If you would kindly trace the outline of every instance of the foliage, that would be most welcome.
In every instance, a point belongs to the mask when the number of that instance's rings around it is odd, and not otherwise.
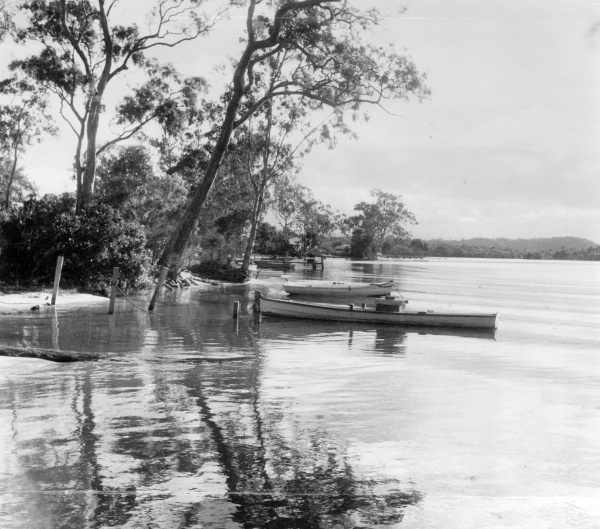
[[[295,256],[297,253],[295,248],[289,241],[285,232],[279,230],[274,226],[266,222],[263,222],[258,225],[256,239],[255,249],[256,253],[265,255],[286,256]]]
[[[39,199],[29,199],[19,208],[14,208],[0,226],[4,246],[0,255],[0,274],[8,280],[25,284],[49,284],[52,279],[57,256],[64,255],[63,282],[64,286],[76,286],[91,290],[97,290],[110,279],[112,267],[119,266],[122,278],[131,286],[138,286],[148,262],[143,231],[136,222],[126,220],[114,209],[107,205],[98,204],[80,213],[75,213],[75,199],[69,195],[47,195]]]
[[[136,23],[124,23],[124,6],[117,0],[106,5],[105,0],[99,0],[97,5],[89,0],[70,1],[62,0],[43,1],[33,0],[20,3],[21,12],[27,20],[25,25],[16,30],[16,40],[22,43],[37,42],[36,52],[25,58],[13,62],[10,68],[23,72],[39,86],[59,98],[61,114],[75,135],[76,141],[74,164],[77,182],[78,207],[84,207],[92,198],[96,168],[96,156],[110,145],[131,137],[150,121],[156,120],[171,129],[180,116],[178,107],[184,99],[187,105],[193,98],[191,91],[199,86],[196,81],[182,82],[171,67],[160,65],[146,56],[150,49],[160,47],[172,47],[196,38],[209,30],[212,23],[198,12],[200,2],[196,0],[159,0],[149,19],[149,29],[145,34]],[[104,97],[113,80],[132,68],[145,71],[148,81],[126,98],[121,107],[121,122],[132,125],[100,146],[97,139],[101,113],[105,111]],[[175,92],[171,89],[172,81],[179,86]]]
[[[375,46],[364,41],[365,31],[378,24],[378,15],[374,10],[363,12],[344,3],[331,0],[319,0],[272,2],[249,0],[246,15],[246,33],[245,46],[235,66],[231,84],[222,97],[222,109],[216,127],[207,133],[206,151],[209,155],[206,166],[182,216],[162,254],[160,263],[176,269],[200,215],[205,201],[214,182],[234,130],[252,118],[259,110],[277,99],[284,106],[291,101],[298,101],[303,108],[318,112],[328,108],[333,110],[340,128],[345,126],[345,115],[357,119],[363,104],[382,105],[386,100],[407,98],[412,95],[421,98],[429,94],[423,78],[411,60],[388,47]],[[322,136],[326,139],[330,132],[325,129]]]
[[[543,259],[566,260],[591,260],[596,261],[600,260],[600,246],[592,244],[588,246],[552,248],[550,243],[543,244],[550,239],[512,240],[498,240],[496,245],[492,245],[490,241],[484,239],[478,240],[450,241],[438,240],[430,241],[424,255],[428,256],[443,257],[497,258],[520,259]],[[510,244],[516,242],[520,244]]]
[[[0,105],[0,164],[2,168],[2,201],[5,208],[9,208],[15,187],[22,187],[26,181],[23,175],[18,173],[18,167],[19,161],[27,146],[39,141],[44,134],[54,134],[56,129],[48,112],[46,103],[40,91],[26,81],[11,78],[0,83],[0,94],[6,102]]]
[[[350,257],[360,259],[364,258],[373,259],[377,257],[377,252],[372,234],[371,234],[362,228],[358,227],[353,230],[352,233],[350,247]]]
[[[201,263],[192,265],[188,268],[192,273],[196,274],[204,278],[232,282],[241,283],[247,280],[247,273],[241,269],[232,267],[230,264],[225,264],[220,261],[205,261]]]
[[[382,246],[381,253],[386,256],[393,257],[421,257],[426,255],[429,250],[428,244],[424,241],[417,238],[409,240],[406,238],[387,237]]]
[[[361,202],[355,205],[354,210],[359,213],[347,220],[353,228],[351,251],[352,257],[373,257],[381,251],[386,237],[390,236],[396,239],[402,239],[407,237],[406,224],[415,224],[416,220],[413,213],[408,210],[399,196],[379,190],[373,190],[371,194],[376,202]]]
[[[8,0],[0,0],[0,42],[9,33],[13,26],[13,13],[10,12]]]
[[[294,219],[294,225],[297,233],[301,240],[301,252],[303,255],[312,249],[319,249],[325,238],[331,235],[339,226],[340,215],[332,209],[332,207],[315,199],[308,188],[302,187],[296,206],[296,213]]]
[[[0,208],[5,211],[9,210],[11,205],[20,203],[29,198],[36,195],[36,189],[33,183],[27,177],[21,168],[17,167],[13,173],[13,164],[10,160],[0,159],[0,196],[6,199],[7,193],[9,196],[9,208]],[[10,181],[10,190],[7,189]],[[5,206],[6,201],[4,200]]]
[[[154,259],[156,259],[168,235],[169,226],[176,220],[180,210],[186,199],[188,191],[186,183],[180,175],[157,175],[149,152],[143,146],[130,146],[121,149],[102,158],[99,165],[96,198],[98,202],[106,204],[119,211],[124,219],[137,222],[145,228],[146,244]]]

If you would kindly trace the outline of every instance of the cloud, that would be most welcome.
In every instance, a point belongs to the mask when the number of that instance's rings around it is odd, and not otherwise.
[[[589,28],[586,34],[586,40],[593,48],[597,47],[600,42],[600,21],[595,21]]]

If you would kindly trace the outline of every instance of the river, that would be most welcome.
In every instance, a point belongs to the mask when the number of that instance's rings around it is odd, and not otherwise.
[[[411,307],[454,308],[499,312],[499,327],[495,333],[443,332],[262,318],[259,322],[249,313],[251,289],[193,289],[166,294],[152,315],[141,311],[145,299],[121,299],[112,317],[102,308],[52,310],[0,317],[1,343],[110,353],[103,361],[61,365],[34,359],[0,358],[0,527],[6,529],[153,528],[445,528],[600,528],[600,263],[471,259],[441,259],[358,262],[330,259],[322,273],[301,269],[288,274],[290,278],[317,277],[366,281],[396,278]],[[279,292],[282,280],[277,272],[262,272],[257,287],[271,294]],[[232,302],[242,299],[242,315],[236,324],[231,317]]]

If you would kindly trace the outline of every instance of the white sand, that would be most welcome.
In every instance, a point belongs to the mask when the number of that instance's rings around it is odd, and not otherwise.
[[[49,289],[48,291],[43,291],[25,292],[13,294],[0,294],[0,314],[15,313],[29,311],[34,307],[39,306],[40,311],[50,306],[52,293]],[[108,302],[108,298],[100,296],[72,291],[59,291],[56,302],[56,307],[75,306],[84,306],[95,305]]]

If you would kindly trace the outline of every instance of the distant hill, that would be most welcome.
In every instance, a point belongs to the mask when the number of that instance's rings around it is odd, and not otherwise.
[[[493,238],[474,238],[459,240],[431,239],[426,241],[430,248],[440,245],[451,247],[466,247],[470,248],[508,250],[520,254],[529,253],[551,253],[563,250],[570,252],[582,251],[592,247],[598,246],[598,244],[588,239],[583,238],[564,236],[566,237],[535,238],[523,239]]]

